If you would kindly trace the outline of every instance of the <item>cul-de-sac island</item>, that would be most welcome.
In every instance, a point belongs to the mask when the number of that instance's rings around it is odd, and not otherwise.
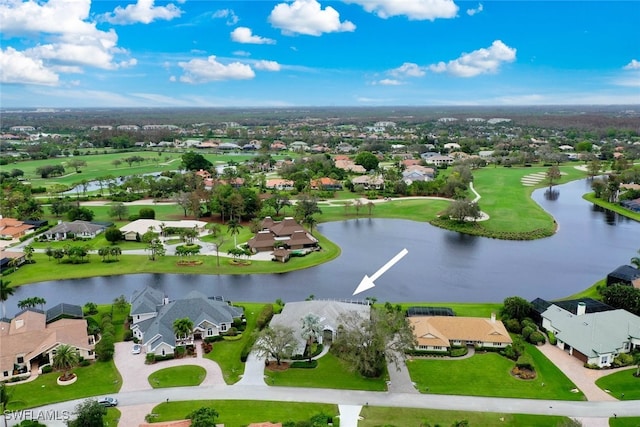
[[[0,406],[5,425],[36,426],[367,426],[638,426],[640,415],[640,109],[614,106],[558,108],[413,108],[97,110],[3,111],[0,141],[0,299]],[[365,275],[375,280],[372,289],[354,292]]]

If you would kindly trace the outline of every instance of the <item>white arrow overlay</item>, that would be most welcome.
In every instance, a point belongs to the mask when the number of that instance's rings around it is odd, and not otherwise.
[[[376,286],[374,282],[378,278],[394,265],[408,253],[406,248],[401,251],[371,276],[365,275],[353,294],[354,295],[358,294]]]

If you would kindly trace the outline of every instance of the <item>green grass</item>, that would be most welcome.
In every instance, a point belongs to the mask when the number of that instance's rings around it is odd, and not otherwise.
[[[596,382],[597,386],[604,390],[609,390],[611,395],[620,400],[623,393],[624,395],[624,400],[640,400],[640,377],[635,377],[634,374],[637,369],[630,369],[621,371],[599,378]]]
[[[153,261],[149,260],[147,255],[121,255],[117,263],[103,263],[98,255],[92,254],[88,257],[89,263],[75,265],[61,264],[54,260],[49,260],[46,255],[39,253],[32,255],[36,263],[23,266],[7,278],[15,286],[37,282],[125,274],[148,273],[221,274],[248,274],[281,273],[312,267],[329,261],[337,257],[340,253],[340,248],[320,234],[314,234],[318,239],[322,250],[310,254],[304,257],[293,257],[286,263],[278,263],[270,261],[254,261],[249,265],[236,266],[231,264],[231,259],[226,257],[220,257],[220,266],[216,266],[216,255],[191,257],[195,260],[203,261],[201,265],[184,267],[178,266],[179,257],[173,256],[160,257]]]
[[[118,409],[111,407],[113,408],[107,408],[107,414],[104,418],[105,423],[105,427],[110,427],[117,426],[119,421],[121,417],[121,413]]]
[[[370,217],[368,214],[368,209],[365,205],[360,211],[360,215],[356,215],[354,207],[352,207],[346,212],[343,206],[321,206],[322,214],[317,215],[317,219],[321,222],[337,221],[360,218],[385,218],[402,219],[426,222],[436,217],[439,213],[445,209],[450,202],[445,200],[421,199],[411,199],[407,200],[398,200],[375,204]]]
[[[439,302],[407,302],[403,303],[400,303],[401,309],[405,311],[410,307],[416,306],[429,307],[444,307],[451,308],[457,316],[466,317],[479,317],[490,318],[492,313],[499,314],[500,310],[502,307],[502,303],[467,303],[451,302],[447,303]],[[379,302],[375,304],[378,306]]]
[[[213,343],[213,347],[211,352],[204,356],[218,363],[222,371],[224,380],[228,384],[233,384],[238,381],[244,372],[245,365],[241,362],[240,357],[241,353],[246,341],[248,340],[255,329],[256,319],[258,315],[264,306],[264,304],[258,303],[238,303],[238,305],[244,308],[244,313],[247,321],[245,330],[240,340],[227,340]]]
[[[163,403],[153,408],[153,413],[158,415],[153,421],[166,421],[183,419],[191,412],[201,407],[213,407],[220,415],[215,421],[228,427],[243,427],[250,423],[270,421],[274,422],[299,421],[308,420],[313,416],[321,413],[336,417],[338,413],[337,405],[327,404],[305,403],[261,401],[202,400],[204,401],[192,401]]]
[[[582,298],[591,298],[596,300],[600,300],[602,298],[598,289],[606,284],[606,279],[602,279],[586,289],[575,294],[562,298],[565,300],[577,299]]]
[[[329,353],[318,360],[318,366],[313,369],[295,369],[291,368],[285,371],[275,371],[265,370],[267,384],[277,386],[309,387],[316,388],[346,389],[376,391],[386,391],[386,377],[375,379],[364,378],[356,372],[350,372],[337,357]]]
[[[609,427],[640,427],[640,417],[619,417],[615,418],[609,418]]]
[[[554,230],[553,218],[540,207],[530,196],[535,189],[547,186],[543,180],[539,185],[528,187],[523,185],[519,180],[524,176],[538,172],[545,172],[549,169],[545,167],[497,168],[487,167],[474,171],[474,187],[482,197],[479,202],[480,208],[490,216],[490,220],[482,222],[482,226],[490,231],[511,232],[533,231],[539,229]],[[569,181],[585,177],[585,173],[575,169],[573,165],[560,167],[564,174],[558,183],[565,183]]]
[[[459,360],[413,359],[407,363],[411,377],[421,392],[440,394],[520,398],[567,400],[584,400],[583,394],[570,392],[575,386],[564,374],[533,346],[527,345],[527,352],[533,359],[537,374],[536,379],[524,381],[514,377],[509,373],[514,366],[514,362],[496,353],[478,353],[471,358]]]
[[[114,309],[112,304],[99,304],[98,307],[98,313],[94,315],[88,316],[94,319],[100,324],[101,319],[104,314],[110,314],[112,317],[112,323],[114,327],[114,338],[116,342],[124,341],[125,323],[128,318],[130,307],[129,305],[126,311],[121,311]]]
[[[196,386],[202,383],[206,376],[206,370],[200,366],[190,365],[183,365],[159,370],[151,374],[148,378],[149,384],[154,388],[182,387],[187,386]]]
[[[594,193],[588,193],[582,196],[584,199],[596,205],[607,209],[615,212],[628,218],[632,219],[636,221],[640,221],[640,212],[634,212],[630,210],[626,209],[621,206],[617,204],[608,202],[604,200],[596,198]]]
[[[482,426],[486,427],[501,426],[558,426],[569,419],[564,417],[554,416],[516,414],[507,414],[484,412],[450,411],[431,409],[422,409],[368,406],[363,408],[360,414],[364,419],[358,422],[358,427],[377,427],[381,426],[412,427],[419,427],[425,425],[432,425],[448,426],[452,425],[457,421],[467,420],[470,426]]]
[[[60,374],[56,372],[41,375],[35,380],[28,383],[11,386],[12,398],[12,403],[8,405],[8,410],[16,410],[40,406],[59,402],[100,395],[115,393],[121,388],[122,379],[113,362],[97,362],[87,367],[80,367],[72,370],[79,377],[73,385],[59,386],[56,381]]]

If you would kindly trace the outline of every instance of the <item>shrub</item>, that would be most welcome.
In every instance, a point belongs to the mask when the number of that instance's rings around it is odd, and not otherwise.
[[[529,335],[528,340],[531,343],[536,345],[543,344],[546,342],[545,335],[538,331],[534,331]]]
[[[251,351],[256,340],[257,336],[256,334],[252,334],[246,341],[241,351],[240,358],[243,363],[247,360],[248,356]]]
[[[151,364],[155,363],[156,359],[155,358],[155,354],[151,353],[147,353],[145,357],[145,363],[147,364]]]
[[[223,341],[223,336],[219,335],[215,336],[210,336],[205,338],[204,341],[204,342],[209,344],[212,343],[220,341]]]
[[[88,360],[84,359],[80,361],[79,364],[81,367],[85,367],[90,365],[91,364],[90,360]]]
[[[213,347],[213,346],[211,343],[203,342],[201,344],[203,352],[203,353],[207,354],[211,352]]]
[[[633,364],[633,358],[630,354],[622,353],[616,357],[612,363],[612,367],[616,368],[619,367],[629,366],[629,365]]]
[[[308,361],[295,361],[291,363],[290,367],[293,368],[311,369],[316,368],[318,364],[318,360],[312,360],[310,361],[306,360]]]
[[[176,358],[183,358],[186,353],[186,348],[183,346],[176,346],[174,352]]]
[[[46,365],[41,368],[42,374],[47,374],[52,372],[53,370],[52,366],[50,365]]]
[[[450,356],[453,357],[460,357],[465,355],[468,354],[468,350],[467,347],[460,347],[458,348],[452,348],[452,350],[450,352]]]
[[[129,341],[133,340],[133,331],[129,329],[130,330],[125,330],[124,335],[124,341]]]
[[[165,355],[164,356],[151,354],[153,357],[154,355],[154,361],[162,361],[175,359],[173,354],[169,354]]]
[[[547,331],[547,337],[548,335],[549,342],[551,345],[555,345],[557,344],[557,340],[553,331]]]
[[[522,336],[525,340],[528,340],[530,335],[535,332],[535,329],[533,327],[529,326],[525,326],[522,330],[521,334]]]
[[[83,307],[83,311],[85,315],[93,315],[98,313],[97,304],[96,304],[92,302],[87,302]]]
[[[262,310],[259,314],[256,320],[256,326],[258,330],[262,330],[266,326],[267,326],[274,314],[274,309],[272,304],[267,304]]]
[[[139,210],[139,214],[138,214],[140,219],[155,219],[155,213],[154,209],[150,208],[142,208]]]
[[[522,329],[522,326],[518,320],[519,319],[509,319],[505,322],[505,326],[508,331],[512,333],[517,333],[517,334],[521,333]]]

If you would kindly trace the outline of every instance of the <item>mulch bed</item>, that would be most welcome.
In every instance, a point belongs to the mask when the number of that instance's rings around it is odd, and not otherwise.
[[[289,369],[289,363],[287,362],[282,362],[279,366],[276,361],[271,361],[267,364],[266,365],[266,369],[270,370],[271,371],[285,371]]]

